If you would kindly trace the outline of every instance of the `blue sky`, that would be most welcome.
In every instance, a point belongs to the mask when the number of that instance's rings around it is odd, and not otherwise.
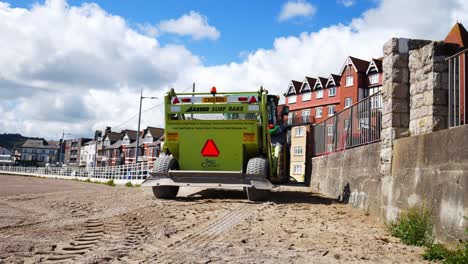
[[[347,56],[354,56],[366,60],[382,56],[382,45],[391,38],[396,37],[442,40],[458,19],[468,26],[468,1],[464,0],[226,0],[133,0],[87,0],[94,5],[83,5],[83,0],[26,0],[10,1],[0,0],[0,92],[0,132],[11,132],[56,139],[64,129],[75,135],[92,135],[94,130],[112,126],[116,129],[135,128],[140,88],[144,88],[147,96],[162,96],[168,88],[184,91],[195,82],[199,91],[215,86],[221,91],[253,91],[262,86],[274,94],[283,94],[292,79],[302,81],[305,76],[317,77],[339,72]],[[163,126],[163,108],[159,107],[142,115],[142,126]],[[161,102],[144,101],[143,110]],[[131,120],[123,127],[116,127],[126,120]]]
[[[282,22],[278,22],[278,16],[283,6],[288,0],[226,0],[222,1],[218,0],[158,0],[154,1],[140,0],[126,1],[104,0],[89,1],[69,0],[69,5],[79,5],[86,2],[92,2],[96,3],[109,13],[123,17],[135,28],[140,24],[148,23],[154,25],[163,20],[174,19],[190,12],[195,11],[207,17],[209,24],[217,29],[221,34],[219,38],[215,40],[206,39],[194,40],[188,36],[179,36],[167,34],[157,37],[162,45],[169,43],[185,45],[189,50],[201,57],[205,65],[215,65],[233,62],[238,62],[244,59],[243,55],[253,52],[259,48],[268,49],[272,48],[274,39],[283,36],[295,36],[303,32],[313,32],[325,27],[340,23],[347,24],[366,10],[376,5],[376,0],[355,0],[351,6],[347,7],[339,1],[333,0],[308,2],[317,8],[315,14],[309,17],[298,17]],[[12,6],[29,8],[35,3],[43,3],[44,1],[19,0],[10,2]]]

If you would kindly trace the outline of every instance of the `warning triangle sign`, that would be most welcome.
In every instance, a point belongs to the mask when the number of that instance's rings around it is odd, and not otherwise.
[[[201,151],[201,154],[205,157],[218,157],[220,153],[215,143],[212,139],[208,139],[205,144]]]

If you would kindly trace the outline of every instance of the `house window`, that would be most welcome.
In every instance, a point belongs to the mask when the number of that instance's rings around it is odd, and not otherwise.
[[[332,125],[328,125],[327,128],[327,135],[329,136],[333,136],[334,134],[334,126]]]
[[[318,118],[322,117],[322,107],[317,107],[316,110],[316,115],[314,115]]]
[[[336,96],[336,87],[330,87],[329,90],[329,96],[332,97],[332,96]]]
[[[347,108],[351,106],[352,104],[352,99],[350,96],[349,98],[345,98],[345,108]]]
[[[287,123],[290,124],[292,124],[293,115],[294,114],[290,112],[288,115],[288,119]]]
[[[303,147],[301,146],[295,146],[294,149],[294,155],[298,156],[303,155]]]
[[[296,103],[296,95],[292,95],[294,96],[290,96],[286,97],[288,98],[288,103],[291,104]]]
[[[324,90],[320,89],[316,91],[316,99],[324,98],[323,97],[323,91]]]
[[[293,174],[301,174],[302,172],[302,165],[294,165],[293,168]]]
[[[349,119],[345,119],[344,122],[344,130],[347,131],[348,131],[349,127]]]
[[[328,106],[328,116],[333,116],[335,113],[335,106]]]
[[[302,101],[307,101],[311,100],[311,94],[309,91],[308,93],[304,93],[302,96]]]
[[[369,83],[372,84],[377,84],[379,81],[379,75],[378,73],[374,73],[375,74],[371,74],[369,77]]]
[[[295,130],[295,137],[299,137],[304,135],[304,127],[300,126],[302,127],[296,127]]]
[[[347,76],[346,79],[346,86],[352,86],[353,84],[353,76]]]
[[[302,122],[307,123],[305,122],[309,122],[310,118],[310,110],[306,110],[302,111]]]

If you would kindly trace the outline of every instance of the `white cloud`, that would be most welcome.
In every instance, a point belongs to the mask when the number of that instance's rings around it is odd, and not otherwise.
[[[346,7],[350,7],[354,5],[355,4],[355,0],[338,0],[338,4],[339,3]]]
[[[208,24],[208,19],[204,16],[194,11],[190,11],[190,13],[184,15],[177,19],[171,19],[160,22],[158,26],[161,32],[171,33],[183,36],[192,36],[193,39],[198,40],[205,38],[215,40],[219,38],[220,32],[214,27]]]
[[[281,22],[297,17],[308,17],[314,15],[316,11],[316,7],[304,0],[296,0],[294,1],[289,1],[283,5],[283,6],[278,17],[278,21]]]
[[[25,135],[58,138],[63,129],[75,135],[92,135],[94,129],[101,129],[106,126],[115,126],[134,116],[138,109],[139,88],[145,87],[145,95],[163,97],[165,88],[175,87],[177,91],[186,90],[196,81],[198,91],[207,90],[214,85],[221,91],[258,89],[262,85],[272,93],[282,94],[291,79],[303,80],[304,76],[328,75],[339,71],[346,56],[351,55],[365,59],[381,56],[383,43],[392,37],[443,39],[457,19],[468,25],[468,3],[463,0],[382,0],[376,8],[367,11],[347,24],[332,25],[315,32],[305,32],[297,36],[288,36],[276,38],[271,49],[261,49],[248,53],[240,63],[230,63],[206,67],[200,58],[181,45],[160,45],[157,38],[143,34],[131,28],[123,18],[110,14],[95,4],[71,6],[60,0],[52,0],[35,6],[30,9],[14,8],[0,1],[0,117],[0,132],[17,132]],[[142,125],[162,126],[162,109],[158,107],[142,115]],[[136,117],[118,129],[129,128],[136,129],[137,122]],[[160,99],[155,101],[144,101],[143,110],[161,103]]]

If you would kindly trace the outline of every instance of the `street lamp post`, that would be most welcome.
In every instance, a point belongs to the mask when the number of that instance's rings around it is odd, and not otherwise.
[[[156,97],[143,97],[143,89],[141,89],[140,98],[139,112],[138,123],[137,135],[136,142],[135,159],[135,164],[139,163],[138,162],[139,142],[140,135],[139,137],[140,130],[141,118],[142,100],[145,99],[159,99]]]
[[[62,152],[62,146],[64,142],[63,143],[64,139],[64,136],[67,135],[72,135],[69,133],[65,133],[63,129],[62,133],[62,137],[59,145],[59,150],[58,154],[59,152],[58,163],[60,164],[62,160],[61,158]]]

